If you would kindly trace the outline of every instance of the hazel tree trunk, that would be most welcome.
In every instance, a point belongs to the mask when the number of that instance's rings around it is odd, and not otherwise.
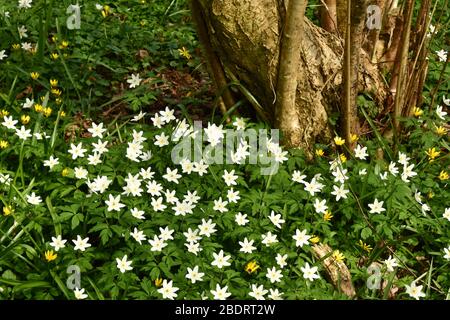
[[[209,44],[225,70],[229,72],[228,79],[238,79],[242,85],[246,87],[258,101],[274,125],[276,121],[275,108],[277,97],[276,93],[280,60],[281,43],[289,1],[276,0],[194,0],[198,2],[209,36]],[[287,128],[282,131],[288,146],[301,147],[311,151],[315,142],[329,142],[332,132],[328,119],[330,114],[341,111],[343,47],[343,41],[337,36],[315,25],[304,16],[300,46],[296,68],[291,74],[296,78],[295,104],[286,120],[296,117],[294,131],[290,132],[289,125],[277,123],[279,128]],[[358,91],[372,92],[378,105],[382,106],[388,91],[378,69],[370,64],[369,56],[361,51],[359,74],[357,86]]]

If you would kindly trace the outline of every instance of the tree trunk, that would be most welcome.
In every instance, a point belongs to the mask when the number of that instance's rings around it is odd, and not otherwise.
[[[278,0],[196,0],[200,3],[209,33],[211,45],[225,69],[233,74],[228,78],[236,78],[254,95],[274,123],[275,118],[274,103],[277,99],[276,94],[281,42],[288,1]],[[286,144],[311,150],[315,142],[321,141],[328,143],[332,133],[328,120],[328,115],[340,110],[342,75],[343,41],[336,36],[313,24],[305,16],[300,49],[298,53],[300,57],[296,74],[297,85],[295,102],[296,112],[292,116],[297,116],[298,124],[295,132],[283,132],[284,136],[292,140]],[[374,92],[375,100],[381,106],[387,94],[386,86],[377,68],[370,64],[370,57],[361,51],[361,66],[359,72],[358,91]]]

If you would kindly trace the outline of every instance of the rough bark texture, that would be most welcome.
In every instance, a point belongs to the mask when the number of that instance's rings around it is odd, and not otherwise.
[[[231,71],[254,95],[267,112],[273,116],[273,105],[278,71],[279,53],[283,22],[286,12],[287,1],[277,0],[200,0],[210,34],[212,46],[227,70]],[[340,103],[342,75],[341,71],[342,65],[343,45],[340,39],[312,23],[305,16],[303,37],[301,42],[300,59],[297,75],[297,84],[296,105],[300,128],[298,133],[301,138],[297,146],[310,150],[314,142],[323,139],[328,142],[331,135],[331,131],[328,124],[328,114],[339,109]],[[383,101],[386,95],[382,78],[376,69],[365,63],[370,61],[367,55],[362,56],[364,67],[360,69],[361,75],[359,85],[359,90],[371,91],[374,87],[379,87],[375,101]]]

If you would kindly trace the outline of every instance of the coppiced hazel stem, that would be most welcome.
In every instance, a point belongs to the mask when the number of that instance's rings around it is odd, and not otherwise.
[[[200,42],[203,47],[206,58],[212,79],[216,87],[216,92],[223,92],[222,95],[223,103],[219,103],[219,107],[223,115],[225,115],[227,111],[235,105],[235,101],[230,90],[227,86],[226,76],[220,60],[212,47],[205,20],[203,16],[203,12],[198,0],[191,0],[190,3],[192,15],[197,28],[197,32]]]
[[[282,38],[278,72],[278,77],[276,89],[275,113],[276,127],[280,128],[284,135],[284,143],[288,146],[294,146],[299,145],[302,138],[300,135],[300,126],[298,114],[296,108],[296,96],[298,71],[301,55],[300,51],[303,32],[303,23],[307,0],[290,0],[286,16],[284,31]]]

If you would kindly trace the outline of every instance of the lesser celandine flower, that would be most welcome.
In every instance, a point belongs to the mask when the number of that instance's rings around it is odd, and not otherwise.
[[[427,155],[430,162],[434,160],[434,159],[440,155],[440,151],[436,151],[434,147],[433,148],[429,148],[426,152]]]
[[[309,240],[312,244],[316,244],[320,242],[320,237],[315,235],[313,235],[312,238],[309,239]]]
[[[333,217],[333,216],[330,211],[329,212],[328,210],[324,213],[323,218],[325,221],[330,221]]]
[[[65,40],[63,41],[62,41],[59,47],[61,49],[65,49],[69,46],[69,42]]]
[[[12,48],[14,50],[19,50],[20,48],[20,44],[16,44],[18,43],[14,44],[13,43]]]
[[[450,179],[449,178],[449,174],[445,171],[441,171],[439,175],[439,179],[442,181]]]
[[[21,118],[21,123],[25,125],[29,123],[30,121],[30,116],[28,115],[22,115]]]
[[[53,60],[57,60],[59,58],[59,54],[55,52],[50,54],[50,58]]]
[[[163,280],[162,278],[156,278],[154,282],[155,286],[158,288],[162,286]]]
[[[316,155],[316,156],[320,157],[324,156],[324,151],[321,149],[316,149],[315,153]]]
[[[415,107],[414,106],[413,113],[415,117],[419,117],[423,114],[423,110],[417,107]]]
[[[372,247],[369,245],[365,243],[361,240],[359,240],[358,245],[365,251],[369,253],[372,251]]]
[[[447,133],[447,129],[445,127],[441,126],[437,127],[436,127],[435,131],[437,135],[438,134],[440,136],[442,136],[446,134]]]
[[[9,205],[3,207],[3,212],[4,216],[8,216],[12,214],[14,212],[13,208]]]
[[[192,58],[190,54],[186,48],[184,47],[180,48],[182,49],[178,49],[179,52],[181,56],[182,56],[189,60]]]
[[[43,113],[45,117],[49,117],[51,115],[52,111],[53,110],[49,107],[47,107],[43,109]]]
[[[351,137],[351,142],[355,142],[359,140],[359,136],[356,134],[352,134]]]
[[[57,87],[58,85],[58,80],[56,79],[50,79],[50,83],[51,87]]]
[[[251,261],[245,265],[244,270],[249,274],[251,274],[257,271],[260,267],[257,263],[256,261]]]
[[[57,258],[57,254],[52,250],[49,250],[45,252],[45,259],[49,262],[50,262],[56,259]]]
[[[334,139],[335,144],[339,146],[341,146],[345,144],[345,139],[342,138],[338,136],[337,135]]]
[[[332,255],[332,256],[335,260],[337,262],[344,262],[342,261],[346,258],[345,257],[339,250],[335,250]]]
[[[345,154],[341,153],[339,157],[341,162],[341,163],[345,163],[347,160],[347,156],[346,158]]]
[[[39,78],[40,74],[37,72],[31,72],[30,75],[33,80],[37,80]]]
[[[43,112],[44,108],[41,104],[36,103],[35,105],[34,103],[34,108],[36,112],[41,113],[39,112]]]
[[[2,140],[0,140],[0,149],[6,149],[9,145],[8,141]]]

